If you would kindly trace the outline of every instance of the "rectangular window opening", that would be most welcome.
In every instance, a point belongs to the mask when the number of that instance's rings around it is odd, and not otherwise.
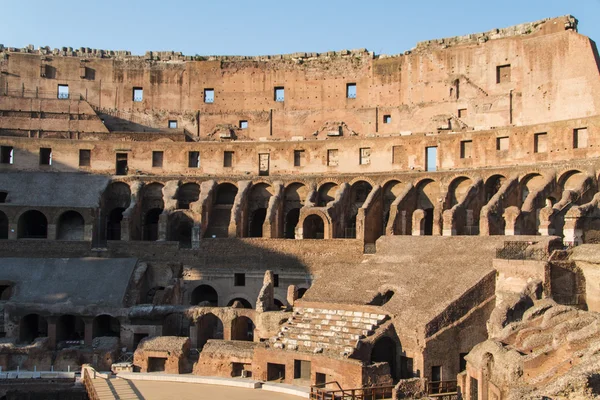
[[[274,279],[273,283],[274,287],[279,287],[279,274],[274,274]]]
[[[357,88],[355,83],[348,83],[346,86],[346,97],[349,99],[355,99],[357,96]]]
[[[79,152],[79,166],[82,167],[90,167],[91,165],[91,150],[87,149],[80,149]]]
[[[245,273],[235,273],[234,276],[234,286],[245,286]]]
[[[391,120],[391,115],[384,115],[383,118],[383,123],[386,124],[390,124],[392,119]]]
[[[268,176],[269,174],[270,162],[270,154],[268,153],[260,153],[259,156],[259,176]]]
[[[215,92],[214,94],[214,89],[210,88],[206,88],[205,90],[204,88],[204,102],[207,103],[214,103],[214,98]]]
[[[499,151],[504,151],[509,149],[509,137],[499,137],[497,138],[496,139],[496,150]]]
[[[176,129],[178,125],[178,124],[177,120],[169,120],[168,123],[168,128],[171,129]]]
[[[472,156],[472,141],[468,140],[469,141],[461,141],[460,144],[460,158],[462,159],[471,158]]]
[[[223,166],[226,167],[232,167],[233,163],[233,158],[234,152],[232,151],[225,151],[224,153]]]
[[[116,153],[116,175],[127,175],[128,171],[128,154],[126,153]]]
[[[164,154],[163,151],[153,151],[152,154],[152,167],[155,168],[162,168],[163,166],[163,158]]]
[[[247,129],[248,127],[248,121],[246,120],[240,120],[239,123],[239,128],[242,129]]]
[[[69,97],[69,89],[68,85],[59,84],[58,87],[58,99],[68,99]]]
[[[3,164],[13,164],[14,160],[14,158],[13,160],[14,150],[12,146],[0,146],[0,163]]]
[[[534,135],[534,153],[545,153],[547,150],[547,133],[538,133]]]
[[[336,149],[328,149],[327,152],[327,165],[330,166],[338,166],[339,162],[338,159],[338,150]]]
[[[40,150],[39,154],[40,158],[39,161],[40,165],[52,165],[52,149],[50,148],[40,148]]]
[[[392,164],[396,164],[397,165],[402,163],[402,160],[404,152],[404,146],[398,145],[396,146],[392,146]]]
[[[573,134],[573,148],[587,148],[588,146],[588,129],[586,128],[577,128],[579,129],[574,129]]]
[[[280,86],[281,87],[275,87],[274,90],[274,100],[277,102],[284,102],[285,100],[285,91],[284,87]]]
[[[191,168],[199,168],[200,166],[200,153],[197,151],[192,151],[188,152],[188,167]]]
[[[304,162],[305,152],[304,150],[294,150],[294,166],[297,167],[303,166]]]
[[[143,88],[139,87],[134,87],[133,90],[133,101],[136,102],[142,102],[143,100]]]
[[[371,148],[360,148],[359,160],[359,164],[362,165],[366,165],[370,164],[370,162]]]
[[[433,146],[431,147],[426,147],[426,171],[430,171],[432,172],[437,170],[437,147]]]
[[[467,117],[468,113],[467,109],[466,108],[464,109],[459,109],[458,112],[458,118],[463,118]]]
[[[311,363],[310,361],[300,360],[294,360],[294,379],[306,380],[310,380],[311,376]]]
[[[506,83],[511,81],[511,66],[512,65],[509,64],[505,65],[497,66],[496,71],[496,78],[497,84]]]
[[[462,372],[466,370],[467,363],[465,357],[466,357],[468,353],[460,353],[459,356],[459,372]]]

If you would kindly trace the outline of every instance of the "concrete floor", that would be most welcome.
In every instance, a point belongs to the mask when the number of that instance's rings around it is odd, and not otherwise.
[[[138,396],[146,400],[230,400],[297,400],[301,399],[300,397],[265,391],[258,389],[250,389],[231,387],[199,384],[175,382],[153,381],[133,380],[128,382],[131,384],[133,390],[138,392]]]

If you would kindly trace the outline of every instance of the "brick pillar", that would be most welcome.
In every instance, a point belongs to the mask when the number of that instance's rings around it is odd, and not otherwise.
[[[11,223],[9,224],[8,239],[13,240],[17,239],[18,231],[18,224],[16,223]]]
[[[84,337],[84,344],[87,346],[92,346],[93,336],[93,318],[83,318],[84,324],[85,324]]]
[[[89,224],[85,224],[84,227],[84,231],[83,240],[86,241],[91,241],[92,239],[93,227],[94,229],[93,223]]]
[[[57,317],[49,317],[47,318],[48,330],[48,344],[50,349],[54,349],[56,348],[57,340],[57,328],[56,324],[58,319]]]
[[[194,224],[192,228],[192,232],[191,241],[192,249],[199,249],[200,247],[200,236],[201,228],[199,224]]]
[[[47,229],[47,239],[50,240],[56,240],[57,236],[57,225],[55,224],[48,224]]]
[[[159,216],[158,229],[158,240],[161,241],[166,241],[167,239],[167,227],[168,215],[164,213],[163,213]]]
[[[130,241],[130,217],[126,216],[124,216],[121,222],[121,240],[124,241]]]

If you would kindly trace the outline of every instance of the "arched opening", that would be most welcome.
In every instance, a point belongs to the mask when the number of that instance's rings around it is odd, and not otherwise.
[[[295,230],[297,225],[299,221],[300,213],[300,208],[294,208],[289,211],[286,216],[285,225],[285,233],[284,237],[288,239],[295,239]]]
[[[233,205],[238,191],[238,188],[234,185],[230,183],[222,183],[218,185],[216,192],[216,199],[215,204],[222,205]]]
[[[120,337],[120,323],[118,319],[113,317],[109,315],[104,314],[98,316],[94,318],[93,322],[93,326],[92,333],[93,338],[100,337]]]
[[[338,190],[338,184],[330,182],[325,184],[321,185],[318,191],[318,196],[317,207],[325,207],[330,202],[334,200]]]
[[[541,175],[537,174],[529,174],[522,179],[521,186],[521,204],[526,200],[530,193],[539,190],[543,185],[544,179]]]
[[[79,341],[84,339],[85,333],[85,325],[83,320],[79,317],[72,315],[62,315],[58,320],[56,324],[56,342],[58,343],[64,341]]]
[[[107,221],[107,225],[106,232],[107,240],[121,240],[121,223],[123,219],[123,213],[125,210],[125,208],[118,207],[110,211]]]
[[[440,188],[439,183],[429,179],[427,179],[417,184],[417,198],[416,209],[420,209],[423,210],[425,214],[422,223],[422,228],[425,235],[432,235],[433,233],[434,214],[435,204],[437,204],[440,197]]]
[[[382,306],[391,300],[391,299],[394,295],[394,291],[392,290],[386,290],[386,291],[382,293],[380,292],[377,294],[369,304],[369,305]]]
[[[174,212],[169,217],[169,240],[179,242],[181,248],[191,248],[192,238],[193,221],[191,217],[184,212]]]
[[[285,306],[281,300],[275,298],[273,301],[274,303],[275,308],[279,310],[285,308]]]
[[[306,217],[303,222],[303,239],[324,239],[324,222],[320,215],[313,214]]]
[[[394,202],[398,196],[402,193],[403,184],[397,180],[391,180],[384,185],[383,192],[383,213],[382,230],[382,234],[384,234],[389,221],[391,207]]]
[[[9,223],[8,219],[5,213],[1,211],[0,212],[0,240],[3,239],[8,239]]]
[[[189,209],[191,203],[198,201],[200,193],[200,186],[195,183],[186,183],[179,187],[177,191],[177,209]]]
[[[231,326],[231,340],[250,341],[254,341],[254,334],[255,326],[253,322],[250,318],[244,316],[240,316],[233,319]]]
[[[243,298],[238,297],[233,299],[229,301],[227,305],[228,307],[239,308],[252,309],[252,307],[251,303],[247,300]]]
[[[215,307],[218,306],[218,295],[216,290],[212,287],[208,285],[200,285],[194,289],[191,295],[190,305],[193,305]]]
[[[248,236],[251,237],[263,237],[263,225],[265,221],[266,217],[267,209],[265,208],[259,208],[254,211],[251,216],[249,229]]]
[[[372,349],[371,354],[371,363],[386,362],[389,364],[392,379],[396,380],[396,344],[389,336],[385,336],[378,339],[375,343]]]
[[[39,239],[43,239],[47,238],[47,227],[48,225],[46,216],[38,210],[30,210],[20,215],[18,222],[18,238]]]
[[[221,320],[215,315],[211,313],[201,316],[198,320],[196,325],[197,327],[197,348],[201,350],[208,340],[213,339],[223,339],[223,324]]]
[[[47,322],[45,318],[37,314],[29,314],[21,318],[19,325],[19,343],[32,343],[36,339],[40,337],[48,337],[48,326]]]
[[[423,231],[425,236],[429,236],[433,234],[433,208],[429,208],[424,210],[425,216],[423,220]]]
[[[174,336],[185,337],[189,336],[189,320],[181,313],[171,313],[166,316],[163,321],[162,326],[162,336]]]
[[[71,210],[63,213],[60,217],[58,222],[57,237],[58,240],[68,240],[79,241],[84,240],[84,228],[85,224],[84,219],[80,213]]]
[[[344,238],[356,238],[356,231],[358,210],[363,206],[368,196],[372,190],[372,186],[366,181],[357,181],[352,185],[350,195],[350,205],[348,209]]]
[[[12,285],[3,284],[1,285],[0,286],[0,301],[8,301],[10,298],[12,294]]]
[[[448,209],[461,202],[467,194],[467,192],[472,183],[471,179],[466,177],[458,177],[451,182],[449,189],[448,203],[445,208]]]
[[[308,289],[306,288],[299,288],[297,292],[297,298],[300,299],[303,297]]]
[[[149,210],[146,214],[144,218],[143,231],[143,240],[148,241],[154,241],[158,240],[159,234],[159,218],[163,211],[163,208],[154,208]]]
[[[490,201],[493,196],[498,192],[506,180],[505,176],[499,175],[494,175],[487,179],[485,186],[485,199],[486,205]]]

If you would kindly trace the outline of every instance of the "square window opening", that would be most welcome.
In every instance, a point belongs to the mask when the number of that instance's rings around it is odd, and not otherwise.
[[[310,361],[300,360],[294,360],[294,379],[305,380],[310,380],[311,374],[311,363]]]
[[[234,152],[232,151],[225,151],[224,153],[223,166],[226,167],[232,167],[233,163],[233,158]]]
[[[142,102],[143,100],[143,88],[139,87],[134,87],[132,97],[133,95],[133,101],[136,102]]]
[[[90,167],[91,163],[91,150],[87,149],[80,149],[79,154],[79,166],[82,167]]]
[[[338,150],[336,149],[328,149],[327,152],[327,165],[330,166],[338,166],[339,162],[338,159]]]
[[[580,148],[587,148],[588,146],[588,129],[586,128],[577,128],[579,129],[574,129],[573,134],[573,148],[577,149]]]
[[[346,86],[346,97],[349,99],[355,99],[357,96],[357,88],[355,83],[348,83]]]
[[[245,273],[235,273],[234,276],[234,286],[245,286]]]
[[[204,102],[207,103],[214,103],[214,96],[215,94],[214,89],[210,88],[206,88],[205,90],[204,88]]]
[[[467,117],[468,113],[467,109],[465,108],[463,109],[458,109],[458,118],[463,118]]]
[[[370,164],[370,162],[371,148],[360,148],[359,160],[359,164],[362,165],[366,165]]]
[[[57,94],[58,99],[68,99],[69,97],[69,89],[68,85],[65,85],[62,84],[58,85],[58,96]]]
[[[200,166],[200,155],[198,151],[190,151],[188,154],[188,167],[191,168],[199,168]]]
[[[285,100],[285,91],[284,87],[280,86],[281,87],[275,87],[274,90],[274,100],[277,102],[284,102]]]
[[[383,123],[386,124],[390,124],[392,119],[391,120],[391,115],[384,115],[383,118]]]
[[[497,66],[496,71],[496,78],[497,84],[506,83],[511,81],[511,66],[512,65],[508,64],[507,65],[503,65]]]
[[[40,148],[40,150],[39,154],[40,158],[39,161],[40,165],[52,165],[52,149],[50,148]]]
[[[178,123],[177,120],[169,120],[168,123],[168,128],[171,129],[176,129],[178,127]]]
[[[163,151],[153,151],[152,154],[152,167],[155,168],[162,168],[163,166],[163,159],[164,155]]]
[[[239,128],[242,129],[247,129],[248,127],[248,121],[246,120],[240,120],[239,123]]]
[[[534,153],[545,153],[547,150],[547,133],[538,133],[534,135]]]
[[[3,164],[13,164],[14,160],[14,158],[13,160],[14,150],[12,146],[0,146],[0,163]]]
[[[496,150],[499,151],[505,151],[509,149],[509,137],[498,137],[496,140]]]

